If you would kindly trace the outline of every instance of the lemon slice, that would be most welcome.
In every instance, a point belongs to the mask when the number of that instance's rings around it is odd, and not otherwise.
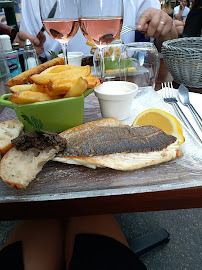
[[[177,138],[178,144],[182,144],[185,140],[184,136],[183,135],[183,131],[181,126],[179,122],[175,117],[168,113],[159,109],[151,109],[144,111],[137,116],[132,124],[132,126],[139,125],[152,125],[161,129],[166,133],[174,136]]]

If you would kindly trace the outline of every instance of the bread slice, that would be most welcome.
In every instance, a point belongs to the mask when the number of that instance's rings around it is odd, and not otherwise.
[[[4,156],[1,161],[0,168],[0,175],[3,181],[12,187],[19,189],[28,187],[28,185],[36,176],[39,173],[46,162],[52,159],[59,150],[59,146],[54,147],[49,147],[42,151],[34,148],[30,148],[29,150],[25,151],[19,151],[14,147],[7,152]]]
[[[0,123],[0,153],[2,157],[13,145],[11,141],[13,139],[19,136],[23,131],[24,126],[23,123],[18,120],[10,120]]]
[[[59,57],[57,58],[55,58],[33,68],[23,72],[20,74],[12,78],[4,84],[7,85],[5,86],[11,87],[15,85],[21,85],[27,82],[29,82],[31,76],[35,74],[39,74],[46,69],[53,66],[58,65],[64,65],[64,59]]]

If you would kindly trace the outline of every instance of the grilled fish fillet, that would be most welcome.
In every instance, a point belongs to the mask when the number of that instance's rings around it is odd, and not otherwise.
[[[126,126],[116,119],[112,118],[108,118],[99,121],[89,122],[85,124],[72,128],[61,133],[60,136],[64,137],[67,141],[67,145],[64,151],[58,154],[53,160],[65,163],[72,164],[83,165],[91,168],[102,167],[107,167],[118,170],[132,170],[168,161],[175,158],[180,155],[179,147],[175,137],[168,135],[161,130],[153,126],[144,126],[134,127]]]

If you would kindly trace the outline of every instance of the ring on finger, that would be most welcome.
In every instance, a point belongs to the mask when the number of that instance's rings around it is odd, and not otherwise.
[[[165,25],[165,22],[161,21],[160,23],[164,25]]]

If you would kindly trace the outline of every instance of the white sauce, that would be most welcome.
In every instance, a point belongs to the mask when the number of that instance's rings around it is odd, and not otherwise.
[[[111,85],[110,86],[101,88],[99,90],[100,93],[113,95],[117,95],[117,94],[119,95],[128,93],[134,91],[131,88],[127,87],[123,87],[121,86],[119,87]]]

